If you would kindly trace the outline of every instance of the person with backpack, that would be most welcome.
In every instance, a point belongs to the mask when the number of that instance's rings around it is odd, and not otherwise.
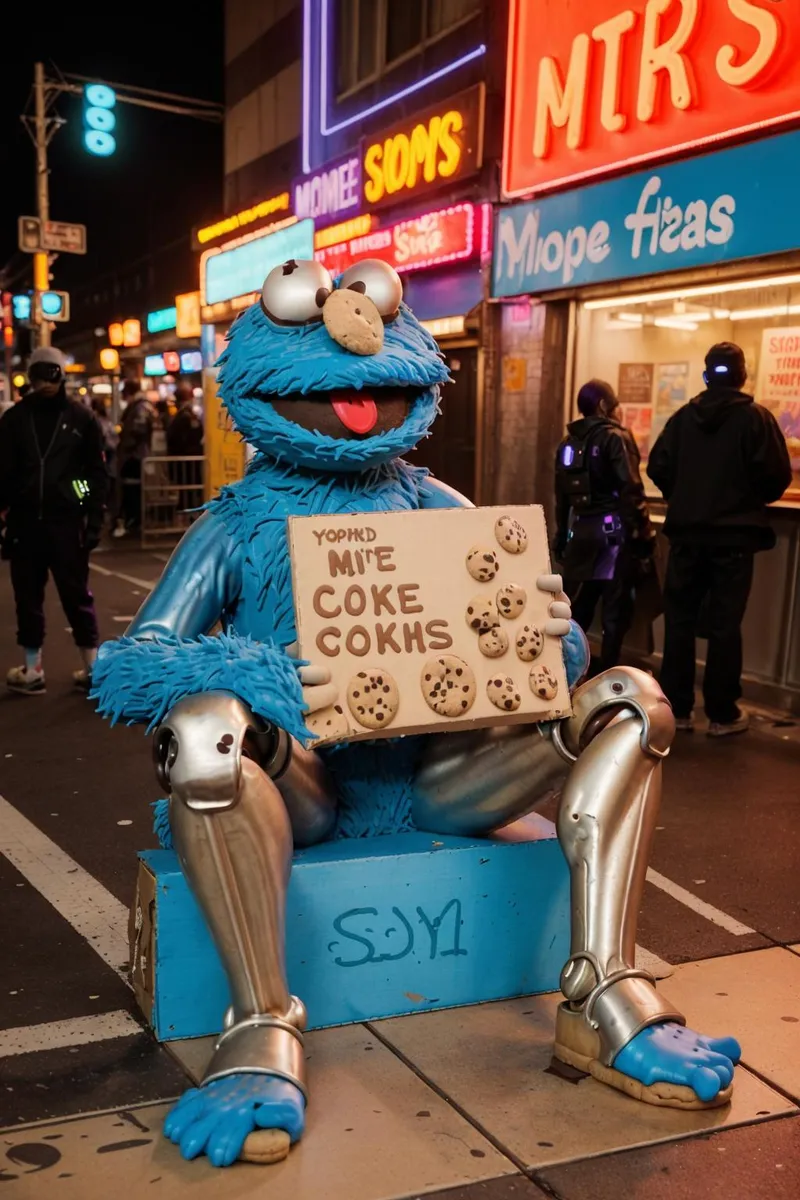
[[[636,583],[643,570],[652,565],[655,537],[650,521],[640,471],[640,457],[633,435],[619,422],[619,404],[612,386],[594,378],[581,387],[577,400],[580,418],[570,423],[555,456],[556,530],[554,554],[561,566],[565,590],[572,604],[574,620],[588,633],[599,601],[602,605],[602,634],[600,669],[605,671],[619,663],[623,642],[633,619]]]
[[[773,548],[776,542],[766,507],[781,498],[793,478],[786,442],[773,415],[742,390],[747,379],[745,355],[736,343],[717,343],[705,357],[704,390],[670,418],[651,451],[647,471],[668,502],[664,531],[671,544],[664,590],[665,641],[660,685],[672,705],[678,729],[689,732],[694,728],[695,644],[701,611],[709,644],[702,689],[710,736],[717,737],[746,732],[750,719],[739,707],[743,661],[741,628],[752,584],[755,553]]]

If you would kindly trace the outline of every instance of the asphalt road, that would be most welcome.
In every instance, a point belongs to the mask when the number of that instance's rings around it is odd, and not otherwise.
[[[140,729],[109,728],[71,687],[70,674],[77,661],[55,595],[48,596],[47,695],[37,698],[0,694],[0,795],[11,808],[0,810],[0,833],[6,841],[0,859],[0,1032],[105,1014],[135,1014],[133,998],[119,971],[102,958],[76,928],[67,899],[46,895],[29,880],[47,867],[43,850],[13,851],[18,828],[23,842],[42,834],[75,864],[67,869],[96,882],[117,904],[129,907],[134,891],[137,850],[155,845],[149,805],[159,797],[147,741]],[[682,736],[666,765],[664,801],[641,918],[638,943],[673,964],[771,946],[800,943],[800,735],[795,727],[762,718],[746,737],[712,743],[700,733]],[[59,1045],[46,1054],[33,1052],[0,1059],[0,1125],[167,1098],[182,1091],[183,1075],[170,1056],[143,1032],[130,1040],[124,1061],[103,1039],[81,1048]],[[115,549],[94,556],[93,582],[104,638],[120,634],[163,567],[163,556]],[[10,587],[5,566],[0,573],[0,663],[3,670],[18,663]]]

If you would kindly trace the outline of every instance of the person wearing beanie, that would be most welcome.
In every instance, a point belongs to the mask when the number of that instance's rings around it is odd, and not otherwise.
[[[107,488],[101,429],[89,408],[66,397],[64,356],[54,347],[42,347],[33,352],[27,368],[31,389],[4,417],[0,426],[0,513],[2,517],[2,557],[10,562],[17,617],[17,640],[24,653],[24,663],[8,671],[7,684],[12,691],[28,695],[45,692],[42,650],[45,635],[44,598],[48,576],[52,576],[83,663],[73,676],[75,686],[88,691],[99,640],[93,597],[88,585],[89,553],[100,541]]]
[[[755,552],[771,549],[776,543],[766,506],[780,499],[793,478],[786,442],[773,415],[742,390],[747,378],[744,352],[732,342],[713,345],[705,358],[705,390],[671,416],[651,451],[647,471],[668,502],[664,531],[671,544],[664,591],[665,638],[660,684],[673,708],[678,729],[690,732],[693,728],[695,644],[701,610],[707,615],[708,650],[703,686],[709,736],[718,737],[747,731],[749,717],[740,709],[742,662],[741,628],[752,584]]]

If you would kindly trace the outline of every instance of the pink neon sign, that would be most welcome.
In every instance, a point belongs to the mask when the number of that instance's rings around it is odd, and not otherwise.
[[[344,271],[350,264],[369,258],[378,258],[390,264],[400,273],[430,268],[473,258],[484,252],[488,226],[479,207],[471,203],[462,203],[438,210],[373,231],[365,235],[316,251],[314,256],[334,275]]]

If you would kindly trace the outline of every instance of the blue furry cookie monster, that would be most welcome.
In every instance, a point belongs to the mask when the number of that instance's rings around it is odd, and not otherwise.
[[[327,669],[298,661],[287,529],[288,517],[466,507],[470,502],[402,458],[430,433],[449,374],[434,340],[403,302],[401,278],[386,264],[372,260],[355,264],[335,281],[319,262],[289,260],[268,274],[260,299],[235,319],[220,363],[219,391],[237,431],[257,451],[243,479],[221,491],[189,530],[125,636],[102,647],[93,676],[97,707],[114,722],[142,723],[155,732],[159,774],[171,797],[156,813],[159,837],[175,849],[220,950],[234,1000],[202,1086],[184,1095],[167,1118],[166,1131],[188,1159],[204,1153],[220,1167],[236,1160],[277,1161],[303,1133],[307,1092],[301,1044],[306,1012],[285,981],[282,915],[293,847],[331,838],[375,836],[423,827],[415,809],[415,787],[427,738],[415,737],[309,750],[306,717],[337,702]],[[537,585],[553,594],[547,633],[562,638],[570,687],[583,676],[589,661],[584,637],[573,623],[557,577],[545,576]]]

